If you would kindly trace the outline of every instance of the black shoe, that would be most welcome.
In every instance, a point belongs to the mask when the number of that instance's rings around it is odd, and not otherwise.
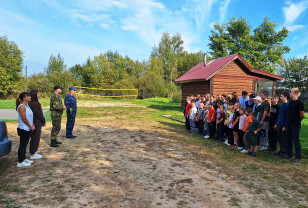
[[[50,148],[51,147],[59,147],[59,146],[56,142],[56,140],[51,140]]]
[[[60,142],[56,140],[55,139],[57,145],[58,144],[62,144],[62,142]]]
[[[294,158],[296,159],[292,161],[294,162],[292,163],[297,164],[301,162],[301,159],[299,158]]]
[[[251,153],[251,157],[255,157],[259,154],[256,153]]]
[[[284,154],[279,156],[281,157],[279,158],[284,159],[290,159],[292,157],[286,154]]]
[[[65,138],[70,139],[75,139],[77,137],[75,136],[68,136]]]

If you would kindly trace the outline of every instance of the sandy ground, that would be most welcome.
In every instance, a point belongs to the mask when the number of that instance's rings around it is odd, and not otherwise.
[[[65,139],[65,133],[62,129],[58,137],[63,143],[60,148],[52,148],[48,146],[51,126],[50,122],[43,130],[39,152],[43,154],[44,158],[36,161],[30,168],[16,168],[17,152],[18,141],[14,134],[17,124],[11,123],[7,126],[13,136],[13,148],[11,154],[0,160],[1,162],[9,163],[10,168],[5,177],[18,178],[22,192],[10,192],[5,194],[6,197],[15,199],[15,203],[27,207],[62,207],[137,207],[189,207],[194,208],[211,207],[273,207],[265,201],[266,196],[253,194],[244,186],[223,173],[220,167],[215,166],[211,161],[204,161],[197,157],[191,152],[186,150],[178,143],[177,139],[158,132],[156,123],[138,124],[126,123],[122,120],[111,120],[107,123],[102,119],[78,119],[73,133],[78,136],[75,140]]]

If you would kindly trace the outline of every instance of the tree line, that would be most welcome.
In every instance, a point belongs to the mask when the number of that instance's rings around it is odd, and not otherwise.
[[[116,51],[111,50],[88,59],[83,63],[77,64],[68,68],[60,54],[55,55],[51,55],[47,66],[42,73],[31,75],[28,79],[28,83],[29,89],[37,89],[43,93],[50,93],[54,85],[60,85],[65,87],[74,85],[78,85],[86,87],[109,88],[135,88],[142,89],[144,97],[173,97],[180,100],[180,86],[174,83],[175,80],[197,64],[203,61],[204,55],[204,51],[194,52],[189,52],[184,50],[181,34],[170,35],[169,33],[163,33],[157,46],[154,46],[148,59],[140,61],[131,59],[129,56],[123,56]],[[246,19],[241,17],[237,19],[231,18],[226,24],[215,24],[209,37],[209,44],[208,59],[214,59],[238,53],[254,68],[264,71],[281,75],[286,78],[279,84],[285,88],[298,87],[303,91],[308,85],[307,75],[308,61],[307,56],[300,58],[296,58],[284,59],[283,55],[291,50],[288,46],[283,45],[283,41],[288,35],[289,31],[284,27],[278,31],[278,25],[268,18],[264,18],[262,23],[252,31],[252,27]],[[6,96],[15,91],[24,89],[24,76],[22,75],[23,61],[23,53],[13,41],[9,41],[6,37],[0,37],[0,79],[1,77],[0,90],[2,96]],[[282,69],[277,72],[278,68]]]

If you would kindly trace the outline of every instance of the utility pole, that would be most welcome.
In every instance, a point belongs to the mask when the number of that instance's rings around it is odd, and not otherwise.
[[[27,92],[27,65],[25,68],[25,92]]]

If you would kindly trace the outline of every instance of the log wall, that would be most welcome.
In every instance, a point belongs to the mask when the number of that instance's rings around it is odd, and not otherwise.
[[[182,86],[182,106],[184,106],[186,101],[186,97],[191,95],[195,95],[200,94],[200,95],[210,93],[210,81],[200,81],[202,82],[197,82],[183,83]]]

